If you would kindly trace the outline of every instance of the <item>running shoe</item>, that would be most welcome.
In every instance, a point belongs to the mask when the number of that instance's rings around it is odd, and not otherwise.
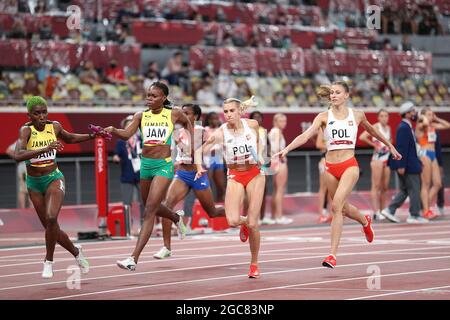
[[[183,210],[179,210],[175,213],[179,216],[179,220],[176,224],[178,232],[178,237],[181,241],[182,240],[185,238],[186,234],[186,226],[184,223],[183,218],[184,214],[185,214]]]
[[[329,255],[324,261],[323,259],[322,266],[330,268],[334,268],[336,265],[336,257],[333,255]]]
[[[422,217],[418,216],[409,216],[406,221],[409,224],[418,224],[427,223],[430,221]]]
[[[43,264],[43,267],[42,278],[52,278],[53,276],[53,261],[49,261],[45,260]]]
[[[445,213],[444,207],[437,207],[440,215],[443,216]]]
[[[429,210],[425,212],[422,216],[424,218],[430,220],[434,219],[438,217],[438,215],[434,213],[430,208]]]
[[[385,208],[379,213],[383,216],[388,220],[391,222],[396,223],[400,223],[400,220],[396,217],[390,213],[388,208]]]
[[[248,276],[250,278],[258,278],[260,277],[260,273],[257,265],[255,264],[251,264],[250,266],[250,270]]]
[[[374,237],[374,231],[372,227],[372,220],[370,216],[371,215],[365,215],[365,217],[367,220],[367,225],[365,226],[363,226],[363,232],[365,235],[368,242],[370,243],[373,241]]]
[[[332,219],[332,215],[322,215],[324,214],[320,215],[319,220],[318,222],[322,224],[325,223],[331,223]]]
[[[275,220],[276,224],[283,224],[281,225],[291,224],[293,221],[293,219],[285,217],[284,215],[283,217],[277,218]]]
[[[248,228],[246,224],[242,224],[240,228],[240,234],[239,232],[240,239],[242,242],[246,242],[247,241],[249,236],[249,232]]]
[[[374,213],[373,218],[374,221],[381,221],[387,219],[379,212],[381,211],[378,211]]]
[[[153,255],[154,258],[157,259],[163,259],[171,256],[171,251],[166,248],[164,245],[158,252]]]
[[[276,223],[276,221],[275,220],[268,217],[263,217],[265,218],[261,220],[261,225],[272,225]]]
[[[82,251],[82,247],[81,245],[77,245],[74,247],[78,248],[79,252],[77,256],[75,258],[80,269],[83,274],[87,274],[89,271],[89,263],[85,257],[84,256]]]
[[[123,260],[120,260],[116,262],[118,267],[129,271],[135,271],[137,265],[134,259],[134,257],[130,257]]]

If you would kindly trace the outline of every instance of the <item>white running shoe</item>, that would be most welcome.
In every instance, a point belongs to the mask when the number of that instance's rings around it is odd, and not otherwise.
[[[373,220],[380,221],[387,219],[379,212],[381,211],[376,211],[378,212],[375,212],[373,216]]]
[[[162,225],[163,224],[159,223],[155,225],[155,230],[162,230]]]
[[[286,225],[287,224],[291,224],[293,221],[293,219],[285,217],[284,215],[283,217],[277,218],[275,219],[275,223],[278,224]]]
[[[158,252],[153,255],[154,258],[157,259],[163,259],[171,256],[171,251],[166,248],[164,245]]]
[[[118,267],[129,271],[135,271],[137,263],[134,261],[134,257],[130,257],[123,260],[120,260],[116,261]]]
[[[437,207],[438,211],[441,216],[443,216],[445,213],[444,207]]]
[[[400,223],[400,220],[396,217],[390,213],[388,208],[385,208],[379,213],[391,222],[396,223]]]
[[[184,212],[184,210],[179,210],[176,212],[178,216],[179,214],[179,220],[177,224],[178,234],[179,239],[182,240],[185,238],[186,234],[186,227],[183,220]]]
[[[264,217],[261,221],[261,224],[264,225],[272,225],[276,223],[276,221],[275,220],[268,217]]]
[[[53,276],[53,261],[49,261],[45,260],[43,264],[43,267],[42,278],[52,278]]]
[[[78,248],[79,252],[78,256],[75,257],[76,260],[78,265],[79,266],[82,273],[83,274],[87,274],[89,271],[89,263],[85,257],[84,256],[82,251],[82,247],[81,245],[77,245],[74,247]]]
[[[409,216],[406,221],[407,223],[412,224],[416,224],[429,223],[429,220],[419,216]]]

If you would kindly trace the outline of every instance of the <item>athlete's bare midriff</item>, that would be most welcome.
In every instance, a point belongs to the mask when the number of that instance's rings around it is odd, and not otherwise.
[[[164,159],[170,157],[171,157],[171,150],[170,145],[158,145],[156,146],[144,146],[142,152],[142,156],[146,158],[157,159]]]
[[[30,176],[38,177],[40,176],[44,176],[49,174],[58,168],[57,164],[56,163],[52,164],[52,165],[44,167],[36,167],[29,165],[27,165],[27,174]]]
[[[227,165],[227,168],[232,170],[241,171],[247,171],[251,169],[257,165],[253,163],[246,163],[244,164],[233,164]]]
[[[325,158],[326,161],[330,163],[340,163],[354,157],[355,153],[354,149],[345,149],[341,150],[337,150],[327,151]]]

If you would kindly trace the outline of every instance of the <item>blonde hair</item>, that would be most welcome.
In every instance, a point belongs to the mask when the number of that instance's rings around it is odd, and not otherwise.
[[[257,103],[255,96],[251,96],[250,98],[244,101],[242,101],[236,98],[229,98],[224,101],[223,105],[231,103],[237,103],[239,106],[239,112],[242,116],[246,112],[248,108],[252,107],[256,107],[258,105],[258,101]]]
[[[273,120],[273,124],[275,125],[278,120],[282,118],[287,118],[285,114],[281,113],[278,113],[274,115]]]
[[[350,89],[348,85],[345,81],[335,81],[330,85],[321,85],[318,90],[317,93],[317,95],[321,98],[327,100],[329,103],[330,101],[331,87],[333,85],[338,85],[342,86],[347,93],[351,92],[350,91]]]

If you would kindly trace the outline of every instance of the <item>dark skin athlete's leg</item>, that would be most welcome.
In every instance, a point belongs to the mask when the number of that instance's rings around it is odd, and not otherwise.
[[[172,210],[182,199],[184,199],[189,191],[189,187],[182,181],[178,179],[174,179],[171,184],[167,193],[165,204],[166,207]],[[164,245],[167,249],[171,250],[171,233],[172,221],[168,219],[164,218],[162,219],[163,233]]]
[[[30,198],[37,213],[42,225],[45,229],[47,228],[46,209],[46,204],[44,195],[40,193],[29,190]],[[74,257],[78,255],[79,251],[73,244],[66,233],[59,229],[57,239],[57,243],[72,254]]]
[[[225,211],[224,207],[216,207],[214,201],[212,192],[211,188],[207,187],[209,188],[202,190],[194,190],[194,192],[196,196],[203,208],[206,212],[210,218],[220,217],[224,217],[225,215]]]
[[[219,202],[224,202],[225,188],[225,175],[223,169],[218,169],[211,172],[209,172],[209,180],[214,182],[214,183],[216,187],[216,201]]]
[[[160,209],[161,204],[165,196],[171,180],[161,176],[157,176],[150,180],[141,180],[141,187],[142,197],[145,203],[144,220],[135,248],[132,254],[134,258],[135,262],[137,262],[141,253],[148,241],[152,233],[156,215]]]

